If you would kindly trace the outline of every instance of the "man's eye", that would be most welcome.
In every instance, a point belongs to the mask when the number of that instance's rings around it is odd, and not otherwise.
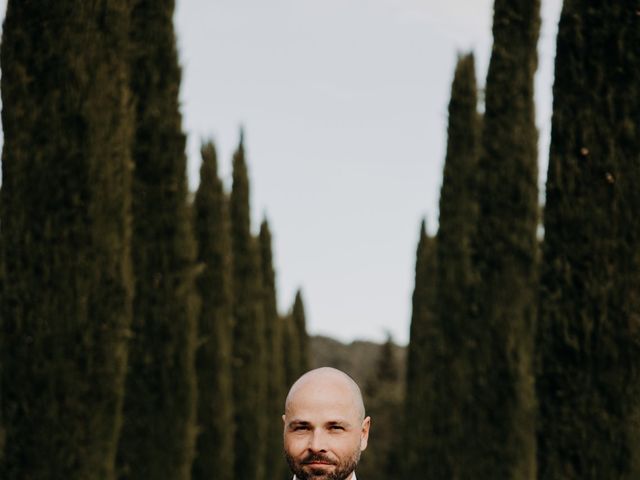
[[[330,427],[331,430],[338,431],[343,431],[344,429],[344,427],[338,425],[334,425]]]
[[[306,430],[309,428],[306,426],[296,426],[292,429],[295,431],[301,431]]]

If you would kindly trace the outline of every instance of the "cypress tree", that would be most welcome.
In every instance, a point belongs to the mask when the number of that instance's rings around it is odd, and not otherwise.
[[[474,265],[479,279],[475,289],[477,314],[466,333],[476,343],[475,382],[472,392],[475,407],[467,418],[477,431],[471,437],[476,443],[470,450],[470,459],[463,467],[462,477],[530,479],[535,476],[535,446],[532,348],[535,308],[538,209],[537,194],[537,139],[533,94],[537,55],[536,48],[540,25],[539,0],[496,0],[494,5],[493,46],[486,86],[486,100],[477,186],[479,207],[474,249]]]
[[[478,150],[480,131],[479,127],[480,119],[477,109],[477,92],[474,57],[471,53],[458,59],[452,86],[449,110],[448,140],[439,207],[439,223],[437,249],[437,300],[436,305],[438,322],[447,333],[452,347],[462,347],[464,341],[461,335],[468,321],[469,290],[473,277],[471,242],[477,216],[477,204],[474,194],[474,179],[477,172]]]
[[[474,340],[468,334],[469,315],[472,308],[471,292],[473,276],[471,242],[477,216],[477,206],[473,191],[473,182],[477,169],[479,134],[479,115],[477,111],[477,93],[474,58],[470,54],[459,58],[452,85],[449,111],[448,142],[440,201],[440,219],[435,250],[436,261],[435,296],[431,321],[431,335],[423,346],[424,366],[429,369],[432,387],[423,391],[419,408],[424,408],[429,434],[421,441],[424,449],[418,454],[430,460],[422,465],[421,474],[427,478],[457,478],[466,461],[465,456],[469,449],[468,441],[473,433],[467,414],[472,408],[469,389],[473,378],[472,369],[475,361]],[[433,341],[439,348],[434,348]]]
[[[281,318],[283,333],[284,352],[285,390],[286,393],[292,384],[304,373],[310,369],[310,342],[308,334],[306,330],[306,319],[301,291],[299,290],[295,294],[294,302],[287,315]]]
[[[375,427],[375,435],[376,441],[369,445],[358,466],[358,475],[371,480],[380,479],[395,478],[399,473],[403,463],[404,452],[400,448],[402,430],[397,427],[402,424],[402,414],[403,384],[399,381],[400,373],[395,351],[397,348],[389,334],[385,343],[381,345],[372,370],[365,382],[363,390],[366,413],[370,416]]]
[[[285,384],[285,391],[286,393],[293,384],[302,373],[300,368],[301,360],[300,340],[291,312],[280,318],[283,334],[284,360]]]
[[[262,289],[259,245],[251,233],[249,193],[249,184],[242,133],[240,143],[233,157],[233,182],[230,200],[231,236],[233,265],[232,269],[233,299],[233,315],[235,323],[233,334],[233,365],[235,420],[236,429],[235,448],[237,452],[251,452],[251,455],[237,455],[235,459],[235,477],[250,480],[263,480],[265,471],[264,463],[266,443],[266,416],[264,408],[266,401],[266,354],[264,312],[262,301]]]
[[[180,70],[178,63],[173,23],[174,0],[135,0],[133,4],[130,40],[131,89],[134,95],[136,114],[133,154],[135,163],[133,191],[133,255],[136,280],[133,333],[124,412],[125,418],[118,454],[120,477],[135,479],[186,479],[190,477],[195,440],[196,398],[195,351],[197,320],[197,298],[195,292],[195,245],[187,201],[185,137],[182,132],[179,105]]]
[[[1,215],[2,207],[2,196],[1,185],[0,187],[0,314],[2,311],[2,299],[5,298],[4,289],[4,280],[5,276],[4,267],[3,243],[2,226],[2,219]],[[3,462],[6,435],[3,418],[2,407],[0,402],[0,470]],[[2,322],[0,317],[0,347],[2,344]],[[0,355],[0,383],[2,376],[2,361]],[[0,400],[2,397],[1,390],[0,392]]]
[[[196,236],[198,243],[198,261],[205,269],[196,282],[201,299],[198,334],[200,344],[196,356],[196,364],[198,383],[198,419],[199,435],[197,439],[197,453],[193,464],[192,479],[197,480],[211,479],[232,480],[234,455],[233,442],[233,396],[231,372],[232,327],[231,306],[231,267],[228,207],[223,185],[217,174],[217,155],[213,143],[207,143],[201,148],[202,162],[200,173],[200,183],[194,202]]]
[[[297,290],[291,312],[292,321],[297,337],[297,346],[299,350],[299,357],[298,376],[309,370],[310,366],[310,346],[309,337],[306,328],[306,318],[303,299],[301,291]]]
[[[540,479],[640,479],[640,321],[638,315],[640,308],[640,192],[638,186],[640,179],[640,34],[638,8],[625,1],[596,1],[565,0],[558,31],[550,157],[548,170],[539,319],[537,340],[538,368],[536,385],[539,401],[538,454]]]
[[[283,323],[278,315],[275,279],[272,254],[272,240],[268,223],[266,219],[261,224],[259,237],[262,273],[263,297],[266,331],[268,380],[267,391],[267,436],[265,461],[266,471],[265,479],[282,479],[288,476],[288,469],[282,453],[282,415],[285,396],[285,371],[283,347]]]
[[[0,312],[2,312],[2,299],[5,298],[4,287],[4,262],[2,242],[2,229],[1,218],[0,220]],[[0,405],[0,470],[1,472],[4,459],[4,455],[6,435],[1,404]],[[2,375],[2,361],[0,356],[0,380]],[[2,322],[0,318],[0,333],[2,330]],[[0,334],[0,347],[2,344],[1,333]],[[2,198],[2,194],[0,190],[0,199]],[[0,399],[2,398],[2,394],[0,392]]]
[[[127,0],[34,2],[9,0],[4,23],[1,53],[4,144],[2,159],[3,179],[0,207],[2,222],[2,252],[7,281],[0,302],[0,406],[6,446],[0,464],[1,479],[115,479],[114,465],[121,413],[133,290],[130,249],[131,223],[131,142],[132,120],[126,58],[129,12]]]
[[[424,220],[421,226],[416,255],[415,276],[415,283],[412,299],[412,314],[410,328],[410,339],[407,352],[407,366],[406,377],[404,443],[405,459],[404,476],[408,478],[424,478],[424,472],[428,472],[432,459],[425,456],[430,446],[429,442],[437,441],[437,435],[446,433],[438,430],[432,421],[434,409],[432,404],[425,401],[434,389],[443,387],[434,381],[437,376],[436,368],[441,368],[442,364],[440,360],[443,350],[442,332],[435,328],[435,313],[436,261],[436,240],[428,235]]]

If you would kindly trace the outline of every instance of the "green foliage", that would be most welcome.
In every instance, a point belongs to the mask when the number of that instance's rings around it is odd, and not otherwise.
[[[375,366],[380,353],[380,345],[369,341],[355,341],[347,345],[329,337],[319,336],[311,336],[310,341],[310,368],[312,369],[324,366],[330,366],[341,370],[347,373],[360,385],[364,385],[371,376],[375,374],[373,368]],[[399,382],[403,384],[405,376],[405,348],[397,345],[393,345],[394,358],[396,359],[399,370]]]
[[[283,332],[284,362],[285,391],[287,391],[302,373],[300,366],[301,362],[299,341],[300,341],[296,326],[290,313],[280,319]]]
[[[441,331],[435,327],[435,282],[437,273],[436,244],[435,239],[427,235],[424,220],[421,226],[416,256],[415,285],[412,300],[412,313],[410,329],[410,339],[407,355],[404,418],[404,446],[405,458],[403,475],[409,478],[423,478],[424,472],[429,472],[431,458],[426,458],[424,452],[429,451],[431,442],[437,441],[439,435],[444,434],[433,422],[438,413],[433,404],[425,401],[433,395],[434,389],[446,387],[435,382],[439,375],[435,368],[444,368],[443,358],[444,346]]]
[[[2,221],[2,260],[7,278],[0,302],[1,417],[4,430],[0,442],[6,445],[0,465],[1,479],[114,479],[116,444],[121,425],[121,411],[133,290],[130,253],[131,219],[131,143],[132,121],[125,48],[129,29],[128,1],[106,0],[99,3],[73,0],[50,2],[8,1],[1,50],[4,145],[2,158],[3,180],[0,209]]]
[[[283,330],[284,324],[278,315],[276,293],[275,274],[273,265],[271,232],[265,219],[261,225],[259,237],[262,273],[263,297],[266,331],[268,384],[267,389],[267,410],[266,455],[264,460],[266,468],[265,479],[283,479],[289,476],[288,469],[282,453],[283,449],[283,442],[282,438],[283,426],[281,418],[286,393],[285,388],[285,369],[283,347],[284,334]]]
[[[422,417],[422,426],[428,433],[414,445],[409,445],[413,458],[426,460],[418,460],[419,470],[412,470],[412,475],[421,475],[427,478],[458,478],[465,462],[473,435],[469,414],[472,410],[469,388],[473,381],[473,367],[476,360],[475,344],[469,332],[470,313],[473,307],[471,292],[473,277],[471,242],[477,216],[477,205],[474,195],[474,181],[477,170],[479,135],[479,115],[477,111],[477,93],[474,58],[470,54],[459,58],[453,80],[449,110],[448,142],[440,201],[440,219],[435,252],[435,279],[427,279],[436,291],[429,322],[429,335],[411,339],[411,350],[421,349],[418,372],[428,370],[430,387],[421,390],[416,406],[419,410],[413,413]]]
[[[285,370],[285,380],[286,390],[304,373],[310,369],[311,354],[308,334],[306,330],[306,320],[301,291],[297,290],[294,303],[289,312],[283,319],[284,354]]]
[[[395,352],[395,345],[390,334],[388,332],[386,342],[381,346],[379,354],[375,364],[375,373],[370,376],[365,388],[365,394],[374,396],[384,389],[381,385],[385,384],[394,385],[398,383],[399,379],[399,370],[398,363]]]
[[[474,407],[468,418],[474,427],[469,461],[462,466],[461,478],[532,479],[535,475],[534,407],[532,349],[535,314],[538,210],[537,169],[537,136],[534,107],[534,74],[537,67],[536,46],[540,27],[539,0],[495,0],[493,29],[494,41],[486,86],[485,107],[477,186],[479,207],[474,249],[474,266],[479,279],[474,290],[476,296],[471,305],[477,305],[477,310],[465,333],[475,342],[474,383],[471,391]]]
[[[235,451],[242,453],[235,458],[235,478],[251,480],[263,480],[265,473],[265,458],[267,423],[267,414],[265,410],[267,387],[266,355],[267,347],[265,340],[266,327],[263,303],[262,276],[258,243],[251,234],[249,194],[249,183],[242,136],[233,158],[233,183],[230,201],[230,210],[233,268],[233,316],[235,322],[233,336],[233,369],[235,417],[236,432],[235,439]]]
[[[400,369],[395,345],[390,335],[386,342],[378,348],[377,358],[373,358],[373,367],[364,385],[363,392],[367,415],[371,416],[371,441],[361,459],[358,469],[358,476],[371,480],[393,478],[397,476],[401,470],[404,459],[404,453],[401,448],[402,430],[397,426],[402,424],[402,408],[404,397],[403,389],[404,385],[400,380]]]
[[[187,203],[185,137],[182,132],[179,108],[180,70],[178,64],[173,24],[174,0],[136,0],[133,7],[130,40],[131,87],[135,100],[136,120],[133,154],[135,165],[133,192],[134,225],[132,246],[136,281],[133,330],[124,412],[125,418],[118,453],[119,476],[128,479],[189,479],[195,446],[196,394],[195,355],[198,303],[195,288],[196,265],[195,260],[196,251]]]
[[[460,337],[468,321],[469,288],[473,279],[471,243],[477,217],[477,203],[474,193],[474,180],[477,173],[478,149],[480,137],[477,91],[474,58],[471,53],[458,59],[452,87],[449,108],[448,140],[439,208],[439,222],[437,250],[438,264],[437,285],[438,295],[436,308],[441,328],[446,330],[453,347],[462,346],[463,341]]]
[[[227,198],[217,172],[217,156],[213,143],[207,143],[202,148],[202,163],[200,171],[200,183],[194,202],[196,236],[198,243],[198,261],[205,269],[198,278],[197,285],[201,300],[198,332],[200,343],[196,356],[196,366],[198,382],[198,427],[197,450],[191,475],[194,480],[216,479],[221,480],[232,480],[234,460],[233,395],[231,372],[232,330],[233,326],[231,314],[232,299],[231,294],[231,252]]]
[[[0,314],[2,311],[2,299],[6,298],[4,293],[5,283],[5,279],[3,247],[2,218],[2,196],[1,185],[0,187]],[[5,446],[6,435],[3,418],[3,414],[0,401],[0,465],[2,465]],[[2,358],[0,354],[0,382],[2,377]],[[0,317],[0,333],[2,326],[2,322]],[[0,345],[2,345],[2,339],[0,335]],[[2,398],[0,389],[0,399]]]
[[[306,319],[303,299],[301,291],[299,289],[296,293],[293,306],[291,310],[291,314],[292,322],[295,327],[295,333],[298,337],[299,359],[299,373],[301,374],[309,370],[310,362],[309,339],[306,327]]]
[[[362,454],[361,460],[357,468],[358,476],[370,480],[386,480],[390,478],[398,478],[398,474],[402,471],[406,456],[402,442],[403,429],[402,429],[406,348],[396,345],[391,340],[382,345],[367,341],[355,341],[347,345],[328,337],[314,336],[310,338],[310,355],[311,369],[326,366],[337,368],[347,373],[361,386],[367,415],[373,417],[368,447]]]
[[[640,479],[640,318],[640,220],[637,215],[640,208],[640,52],[640,31],[637,7],[625,1],[596,1],[566,0],[562,11],[558,34],[550,156],[548,172],[537,350],[538,366],[536,385],[540,407],[538,434],[539,479]]]

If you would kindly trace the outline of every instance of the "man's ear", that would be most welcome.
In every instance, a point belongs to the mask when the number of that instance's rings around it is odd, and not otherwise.
[[[371,423],[371,419],[368,415],[364,420],[362,424],[361,437],[361,445],[360,449],[365,450],[368,444],[368,439],[370,428]]]
[[[282,417],[283,425],[286,425],[285,414],[283,414]]]

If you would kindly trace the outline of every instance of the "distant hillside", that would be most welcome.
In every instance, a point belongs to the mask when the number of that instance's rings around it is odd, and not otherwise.
[[[362,388],[368,379],[373,375],[378,355],[383,344],[366,341],[355,341],[349,344],[345,344],[329,337],[321,336],[311,336],[311,367],[315,368],[323,366],[330,366],[344,371],[354,378]],[[401,379],[405,378],[405,368],[406,348],[395,345],[394,352]]]

